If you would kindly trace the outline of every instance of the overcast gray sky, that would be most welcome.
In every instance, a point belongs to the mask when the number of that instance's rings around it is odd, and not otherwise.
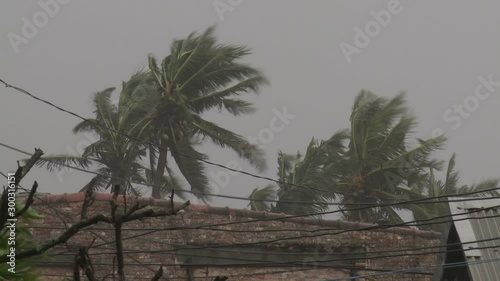
[[[446,149],[436,156],[447,160],[455,151],[463,185],[498,176],[498,146],[500,135],[498,128],[500,101],[500,33],[499,1],[350,1],[242,0],[96,1],[54,0],[26,1],[4,0],[0,5],[0,78],[86,117],[92,117],[91,94],[109,87],[121,87],[121,82],[128,79],[133,72],[146,66],[148,52],[161,59],[168,54],[171,41],[217,23],[217,35],[223,43],[247,45],[254,52],[246,61],[264,72],[272,83],[261,90],[261,95],[251,98],[259,109],[255,114],[236,119],[225,115],[211,114],[207,117],[246,137],[262,135],[258,143],[264,144],[269,168],[263,175],[276,178],[276,155],[279,150],[290,153],[303,151],[312,137],[327,138],[340,129],[347,128],[353,99],[363,88],[390,98],[402,91],[407,92],[409,103],[420,123],[416,137],[430,138],[434,129],[442,129],[449,138]],[[0,90],[0,142],[33,152],[34,147],[42,148],[46,154],[67,153],[87,143],[87,136],[72,134],[71,130],[79,120],[3,86]],[[91,175],[74,172],[57,175],[36,167],[23,183],[28,186],[35,179],[40,183],[39,191],[52,193],[75,192],[91,179]],[[218,193],[246,197],[255,186],[265,186],[268,182],[243,175],[230,175],[225,183],[227,173],[220,168],[208,167],[213,185],[223,185]],[[201,149],[210,154],[211,160],[225,165],[237,163],[238,168],[252,172],[257,172],[233,153],[208,145]],[[13,170],[23,155],[0,147],[0,169],[5,172]],[[289,114],[296,115],[284,126],[269,126],[277,110],[282,112],[284,107]],[[246,202],[224,199],[215,199],[213,205],[244,207]],[[266,139],[266,133],[274,130],[272,139]],[[52,3],[45,10],[44,3]],[[36,30],[28,28],[32,23]]]

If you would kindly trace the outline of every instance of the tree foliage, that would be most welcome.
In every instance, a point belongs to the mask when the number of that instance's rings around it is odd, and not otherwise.
[[[214,28],[212,27],[200,34],[192,33],[186,39],[176,40],[171,45],[170,54],[159,63],[153,56],[149,56],[149,70],[154,82],[155,89],[147,93],[147,100],[154,101],[155,106],[146,117],[146,122],[154,128],[150,141],[158,145],[149,148],[151,162],[156,164],[152,170],[154,183],[158,185],[163,174],[168,168],[167,160],[171,157],[197,197],[207,199],[206,193],[210,191],[208,180],[204,172],[204,163],[199,159],[208,159],[207,155],[198,151],[195,146],[197,140],[209,139],[218,146],[230,148],[260,171],[266,169],[262,151],[239,135],[204,118],[203,114],[213,109],[224,110],[235,116],[251,113],[255,111],[251,103],[239,98],[243,95],[250,93],[257,93],[260,87],[267,82],[266,78],[256,69],[239,61],[250,54],[250,50],[243,46],[218,44],[214,34]],[[160,191],[153,187],[153,197],[158,197]]]

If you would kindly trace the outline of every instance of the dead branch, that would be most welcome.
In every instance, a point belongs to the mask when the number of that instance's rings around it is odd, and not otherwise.
[[[27,199],[25,203],[25,206],[20,211],[16,212],[15,218],[19,217],[26,212],[34,201],[33,199],[36,192],[37,191],[38,183],[35,181],[31,189]]]
[[[126,222],[130,221],[137,220],[144,218],[161,217],[175,215],[180,211],[184,209],[190,205],[190,201],[187,201],[177,208],[172,210],[162,211],[155,211],[152,209],[147,210],[139,213],[132,214],[129,216],[122,219],[122,222]]]
[[[81,215],[81,219],[83,220],[87,218],[87,211],[89,206],[93,204],[95,195],[92,189],[89,189],[85,190],[85,197],[84,201],[82,205]]]
[[[16,186],[18,185],[20,181],[31,169],[44,153],[43,152],[41,149],[35,148],[35,152],[32,156],[26,163],[23,168],[22,173],[19,179],[17,177],[16,180],[17,181]]]
[[[15,184],[14,190],[17,191],[19,183],[22,179],[30,170],[39,158],[43,155],[43,151],[39,149],[35,148],[35,152],[23,167],[19,166],[16,171],[14,177],[14,186]],[[0,230],[4,226],[9,216],[8,207],[8,194],[7,190],[4,190],[1,196],[0,201]],[[28,203],[31,195],[31,201],[36,191],[31,191],[27,201]],[[31,203],[27,204],[23,209],[27,209]],[[34,187],[39,185],[35,182]],[[16,212],[15,217],[19,216]],[[24,210],[21,214],[25,212]]]
[[[96,279],[94,273],[94,269],[90,258],[88,254],[88,252],[86,248],[83,247],[79,249],[80,263],[80,265],[84,271],[85,274],[89,281],[96,281]]]
[[[122,231],[122,223],[122,221],[115,222],[114,227],[115,225],[115,235],[116,253],[118,269],[118,280],[121,281],[125,281],[124,264],[123,250]]]
[[[159,270],[156,273],[152,278],[151,281],[157,281],[162,277],[163,273],[163,266],[160,266]]]
[[[72,226],[61,235],[59,237],[50,240],[37,247],[17,253],[16,256],[17,259],[22,259],[30,257],[41,254],[57,245],[67,242],[74,235],[84,228],[101,222],[113,223],[111,218],[102,214],[99,214],[87,220],[82,220],[78,222]],[[3,263],[7,261],[7,256],[0,256],[0,263]]]

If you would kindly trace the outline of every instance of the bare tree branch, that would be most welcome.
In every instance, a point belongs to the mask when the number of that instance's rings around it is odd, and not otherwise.
[[[125,281],[124,264],[123,250],[122,233],[122,223],[122,221],[115,222],[114,227],[115,225],[115,235],[116,253],[118,269],[118,277],[119,281]]]
[[[41,149],[35,148],[35,152],[32,156],[26,163],[23,168],[21,178],[20,176],[19,180],[16,177],[16,181],[18,181],[16,184],[17,187],[17,183],[18,185],[20,181],[31,169],[44,153],[43,152]]]
[[[163,273],[163,266],[160,266],[159,270],[156,273],[152,278],[151,281],[157,281],[162,277]]]
[[[81,219],[83,220],[87,218],[87,211],[89,206],[93,204],[95,195],[92,189],[87,189],[85,192],[85,198],[82,206],[81,215]]]
[[[112,223],[112,219],[102,214],[99,214],[87,220],[83,220],[78,222],[72,226],[61,235],[59,237],[50,240],[37,247],[17,253],[16,255],[16,259],[22,259],[41,254],[57,245],[67,242],[68,240],[82,229],[89,226],[102,222]],[[0,256],[0,263],[3,263],[7,261],[7,256]]]
[[[39,158],[43,155],[43,151],[39,149],[35,148],[35,152],[23,167],[19,166],[15,173],[14,178],[15,191],[17,191],[18,186],[23,177],[27,174]],[[4,226],[8,218],[8,191],[4,190],[0,199],[0,230]],[[34,192],[32,197],[31,195],[31,200],[34,195]],[[29,196],[28,199],[29,201]]]
[[[172,210],[164,211],[155,211],[152,209],[147,210],[140,213],[136,213],[122,219],[122,222],[126,222],[130,221],[137,220],[144,218],[160,217],[167,216],[176,215],[179,211],[184,209],[190,205],[190,201],[187,201],[184,203],[176,209]]]
[[[16,213],[15,218],[19,217],[26,212],[34,201],[33,199],[36,192],[37,191],[38,183],[35,181],[32,187],[28,196],[24,208],[17,212]]]

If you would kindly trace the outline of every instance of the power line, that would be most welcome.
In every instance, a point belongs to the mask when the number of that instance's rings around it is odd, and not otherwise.
[[[452,246],[461,246],[471,244],[488,242],[500,240],[500,237],[494,238],[484,239],[460,243],[452,243],[419,247],[410,247],[379,251],[370,251],[369,254],[393,253],[414,251],[431,249],[434,248],[442,248]],[[144,242],[166,244],[172,246],[185,246],[187,245],[167,242],[154,239],[149,239],[140,237],[136,238],[146,241]],[[258,254],[261,252],[257,252],[238,250],[212,249],[220,252],[254,254]],[[84,229],[83,231],[93,230],[96,231],[113,231],[115,228],[93,228],[91,229]],[[66,228],[44,227],[26,226],[30,229],[64,229]],[[278,252],[271,255],[278,255],[276,256],[300,255],[300,253],[284,253]],[[162,250],[149,251],[145,250],[129,250],[133,252],[148,253],[152,252],[161,253]],[[473,248],[468,248],[467,251],[472,250],[493,248],[500,247],[500,246],[493,246]],[[409,254],[403,254],[406,255],[419,255],[423,254],[426,255],[430,253],[443,253],[441,252],[425,252],[427,253]],[[339,229],[328,229],[317,229],[321,231],[338,230]],[[500,217],[500,215],[495,215],[484,218],[493,218]],[[296,229],[288,231],[308,231],[301,229]],[[141,230],[139,229],[121,229],[125,231],[136,230]],[[197,247],[188,245],[189,249],[196,249]],[[334,235],[337,233],[328,233],[324,235]],[[374,258],[388,257],[386,256],[380,256]],[[219,229],[219,231],[228,231],[223,229]],[[474,219],[482,219],[481,217],[473,218]],[[460,221],[465,219],[461,219],[459,220],[451,220],[454,221]],[[201,229],[204,230],[215,230],[213,229]],[[102,245],[95,245],[96,248]],[[246,231],[250,233],[255,231]],[[274,230],[270,230],[267,232],[271,232]],[[343,253],[345,254],[353,254],[351,253]],[[39,210],[43,213],[46,212]],[[456,215],[462,215],[461,213]],[[444,223],[443,221],[438,223]],[[335,253],[338,254],[343,254],[341,253]],[[115,242],[113,241],[108,243]]]
[[[329,254],[333,256],[351,256],[332,259],[313,260],[317,264],[325,264],[320,267],[329,267],[330,265],[325,263],[349,262],[390,258],[414,256],[423,256],[453,252],[465,252],[475,250],[495,249],[500,247],[500,245],[491,246],[473,247],[465,249],[453,249],[449,250],[433,251],[414,253],[405,253],[409,251],[417,251],[414,249],[403,251],[398,250],[401,254],[378,255],[372,256],[367,256],[376,252],[341,252]],[[149,253],[164,254],[174,256],[179,256],[203,258],[209,258],[213,260],[227,260],[249,262],[247,265],[256,265],[261,264],[278,266],[303,265],[304,260],[280,261],[274,261],[258,259],[250,259],[231,257],[207,256],[198,254],[172,253],[165,253],[156,251],[124,249],[123,253],[130,254],[138,254]],[[236,249],[235,254],[255,254],[253,255],[263,254],[271,256],[296,256],[313,257],[315,253],[313,252],[288,253],[274,252],[248,252]],[[112,254],[112,252],[92,252],[88,255],[95,255]],[[392,252],[389,250],[387,251],[378,251],[384,253]],[[434,248],[433,247],[421,248],[424,249]],[[462,245],[466,243],[455,243]],[[363,254],[367,255],[365,256],[358,256]],[[338,265],[346,265],[341,263]],[[497,240],[500,238],[494,238]],[[475,244],[478,241],[474,241]],[[441,248],[444,246],[438,246]]]
[[[446,197],[450,197],[452,196],[448,196]],[[485,191],[480,191],[483,192]],[[468,199],[471,200],[473,199]],[[439,222],[442,223],[444,222]],[[490,197],[489,199],[491,199]]]
[[[214,226],[226,225],[233,224],[248,223],[258,221],[262,221],[277,220],[298,217],[302,217],[314,215],[318,215],[331,213],[335,213],[341,211],[349,211],[366,209],[372,207],[363,207],[355,209],[347,210],[340,210],[325,212],[309,214],[301,215],[295,215],[276,218],[261,219],[226,223],[214,225],[215,224],[209,225],[205,225],[205,227]],[[401,204],[406,204],[415,202],[419,202],[432,199],[443,197],[455,197],[474,194],[479,193],[487,192],[489,190],[484,190],[482,191],[465,193],[461,194],[445,196],[431,197],[422,199],[412,200],[404,202],[400,202],[387,205],[388,206],[396,205]],[[174,229],[170,229],[164,228],[166,229],[161,229],[155,230],[145,233],[146,234],[155,233],[153,232],[168,230],[176,230]],[[409,222],[398,225],[387,226],[389,227],[400,226],[406,225],[409,223],[414,223],[418,221],[412,221],[414,222]],[[138,235],[132,236],[124,239],[134,238]],[[184,228],[185,229],[194,229],[192,227]],[[474,198],[469,200],[475,200]],[[200,226],[196,228],[201,228]],[[380,207],[380,205],[376,207]],[[496,190],[497,189],[491,189]],[[487,198],[490,199],[492,198]],[[180,228],[175,228],[178,229]]]
[[[287,272],[293,272],[311,270],[319,270],[327,268],[352,269],[356,269],[364,271],[379,271],[378,273],[368,274],[359,276],[325,279],[323,281],[355,280],[358,278],[366,278],[384,275],[407,274],[417,274],[432,275],[432,272],[426,272],[422,270],[429,270],[441,268],[451,268],[493,262],[500,261],[500,259],[488,259],[476,261],[469,261],[441,264],[436,264],[429,266],[393,270],[365,268],[361,267],[354,267],[347,265],[343,265],[339,264],[338,266],[318,267],[308,268],[308,267],[283,271],[264,272],[260,273],[245,274],[245,276],[263,275]],[[105,263],[94,263],[94,265],[106,266],[110,266],[113,264]],[[261,265],[263,264],[235,264],[239,266],[250,266]],[[150,265],[178,266],[180,264],[152,264]],[[143,266],[143,263],[135,264],[127,263],[126,266]],[[228,277],[234,277],[243,276],[240,274],[235,275],[225,275]],[[220,266],[220,264],[213,264],[207,265],[203,264],[203,266]],[[483,247],[486,248],[495,248],[500,246],[494,247]]]
[[[495,238],[484,239],[465,242],[460,242],[427,246],[423,247],[413,247],[399,248],[391,250],[381,250],[371,251],[366,254],[383,254],[392,253],[409,252],[432,249],[437,248],[446,248],[452,246],[461,246],[471,244],[491,242],[500,240],[500,236]],[[240,249],[236,250],[224,249],[212,249],[219,252],[233,253],[236,254],[242,253],[247,254],[258,254],[262,252],[246,251]],[[138,239],[147,242],[154,243],[167,244],[173,246],[184,246],[186,245],[172,243],[150,239],[137,237]],[[288,256],[293,255],[306,256],[310,256],[310,253],[299,253],[278,252],[270,254],[277,256]],[[474,247],[468,247],[465,251],[474,250],[495,248],[500,247],[500,245],[496,246]],[[411,253],[403,254],[400,256],[412,255],[425,255],[435,253],[443,253],[443,251],[438,252],[437,251],[433,252],[416,253],[412,254]],[[390,257],[386,255],[381,256],[370,257],[356,258],[349,258],[352,259],[370,259],[375,258]],[[337,255],[351,255],[354,253],[334,253]],[[197,246],[192,246],[195,248]],[[401,255],[394,255],[399,256]]]
[[[427,267],[418,267],[414,268],[406,269],[395,270],[388,272],[377,273],[364,275],[349,277],[336,278],[330,279],[325,279],[321,281],[338,281],[353,280],[357,280],[360,278],[369,278],[373,277],[394,274],[400,274],[409,273],[426,269],[454,268],[459,267],[472,265],[481,264],[500,261],[500,258],[496,258],[494,259],[489,259],[474,261],[470,261],[450,263],[440,265],[436,265]]]
[[[446,220],[435,222],[429,222],[431,221],[455,216],[459,216],[477,212],[477,210],[451,215],[447,215],[435,217],[423,220],[416,220],[399,224],[387,225],[377,225],[356,229],[344,230],[333,233],[322,233],[311,235],[304,235],[285,237],[269,240],[245,243],[237,243],[225,245],[188,247],[182,247],[171,250],[161,251],[164,252],[171,252],[183,249],[187,249],[218,248],[222,248],[238,246],[246,246],[262,244],[273,243],[280,241],[293,240],[303,238],[317,237],[329,235],[337,235],[349,232],[365,231],[372,230],[385,229],[393,227],[405,226],[409,224],[417,223],[421,226],[439,224],[470,219],[476,219],[495,218],[499,216],[490,216],[474,218],[464,218],[456,220]],[[208,230],[214,230],[203,228],[209,226],[219,226],[233,224],[239,224],[243,223],[264,221],[265,219],[261,219],[259,220],[242,221],[214,224],[209,224],[193,226],[189,226],[171,227],[153,230],[143,233],[122,238],[122,240],[132,239],[137,237],[151,234],[159,231],[176,230],[201,229]],[[113,241],[96,245],[97,247],[113,243]],[[275,218],[273,219],[266,219],[268,220],[275,220],[280,218]],[[495,206],[487,209],[492,209],[499,206]],[[220,231],[225,231],[221,229]],[[428,223],[421,223],[426,222]]]
[[[495,241],[500,239],[500,238],[493,238],[489,239],[485,239],[462,243],[453,243],[441,245],[437,245],[433,246],[404,248],[391,250],[377,251],[370,251],[370,254],[392,253],[414,251],[435,248],[439,248],[457,245],[465,245],[475,243]],[[197,246],[187,246],[182,244],[178,244],[155,240],[156,239],[149,239],[145,238],[137,237],[138,239],[143,240],[150,243],[155,243],[165,244],[173,246],[184,246],[183,250],[184,249],[197,249]],[[251,254],[257,254],[257,252],[247,252],[240,250],[234,251],[230,250],[218,249],[212,249],[222,252],[246,253]],[[157,250],[147,251],[145,250],[137,252],[148,253],[166,253],[165,251],[171,252],[179,249],[173,249],[171,250]],[[115,229],[111,228],[94,228],[92,229],[84,229],[87,230],[104,230],[111,231]],[[433,224],[450,222],[466,220],[464,219],[460,219],[458,220],[451,220],[442,222],[432,223]],[[114,243],[113,241],[101,244],[95,245],[96,248],[107,244]],[[297,237],[285,237],[288,238],[298,239],[301,238],[307,238],[307,236],[299,236]],[[337,235],[345,232],[340,233],[325,233],[321,235]],[[495,218],[500,216],[500,215],[493,215],[495,216],[483,217],[486,218]],[[323,231],[334,230],[339,230],[337,229],[318,229]],[[273,253],[273,255],[281,255],[279,254],[289,255],[286,253]],[[41,228],[39,227],[30,227],[26,227],[32,229]],[[259,244],[262,244],[262,242],[271,243],[267,241],[259,241]],[[483,219],[482,217],[470,218],[473,219]],[[471,212],[467,212],[467,214],[473,213],[478,211],[473,211]],[[226,231],[223,229],[219,229],[219,231]],[[213,229],[202,229],[205,230],[215,230]],[[59,229],[57,228],[48,228],[51,229]],[[254,232],[250,230],[246,232]],[[67,217],[72,221],[72,218]],[[299,230],[294,231],[301,231],[301,229],[297,229]],[[461,216],[462,214],[456,214]],[[268,231],[272,233],[272,230]]]
[[[389,229],[387,228],[405,226],[411,223],[431,221],[448,217],[459,216],[479,212],[477,210],[451,215],[440,216],[422,220],[416,220],[399,224],[387,225],[377,225],[356,229],[352,229],[342,230],[335,233],[322,233],[310,235],[303,235],[283,237],[255,242],[213,245],[190,247],[181,247],[171,250],[167,250],[163,252],[173,252],[178,250],[187,249],[224,248],[238,246],[247,246],[280,242],[281,241],[293,240],[297,239],[306,238],[318,237],[330,235],[339,235],[344,233],[374,230]],[[134,238],[165,230],[178,230],[195,229],[200,227],[195,226],[191,227],[177,227],[167,228],[160,230],[149,231],[147,232],[122,238],[122,240],[125,240]],[[419,223],[420,226],[448,223],[459,221],[492,218],[498,218],[500,215],[494,215],[492,216],[476,217],[442,221],[431,223]],[[493,206],[495,207],[486,208],[481,210],[498,208],[500,206]],[[103,243],[96,245],[96,247],[108,244],[110,243]],[[242,221],[241,223],[245,223],[249,221]],[[230,224],[227,223],[223,225]]]
[[[179,228],[178,226],[177,228],[165,229],[161,229],[155,230],[145,234],[147,234],[158,231],[162,230],[163,231],[167,230],[186,229],[193,229],[193,227],[185,227]],[[205,228],[203,229],[210,230],[224,231],[225,230],[219,229],[207,229]],[[245,221],[243,222],[233,222],[229,224],[242,223],[248,222],[250,221]],[[386,228],[396,226],[401,226],[402,224],[398,225],[387,226],[383,227]],[[364,229],[360,229],[359,231],[371,229],[373,229],[373,227],[371,227]],[[414,221],[412,222],[408,222],[403,224],[405,225],[409,223],[415,223],[419,221]],[[439,223],[443,223],[446,221],[442,221],[440,222],[436,222]],[[435,223],[429,223],[426,225],[433,224],[437,224]],[[476,200],[473,198],[469,199],[467,200]],[[129,239],[133,237],[128,237],[124,239]],[[297,237],[296,238],[292,238],[292,239],[296,239],[301,237]],[[437,218],[433,218],[429,220],[433,220]],[[225,223],[222,225],[226,225],[229,223]],[[203,228],[201,227],[196,227],[199,228]],[[322,234],[325,235],[329,235],[327,234]],[[309,237],[307,236],[302,236],[305,237]],[[259,220],[257,221],[261,221],[263,220]],[[144,233],[143,234],[140,235],[144,235]],[[492,198],[487,198],[490,199]]]
[[[202,162],[206,164],[222,168],[234,172],[246,175],[252,177],[273,182],[277,184],[282,184],[328,193],[332,191],[319,188],[292,183],[284,182],[270,178],[271,177],[262,176],[236,169],[201,158],[196,157],[155,144],[148,141],[145,141],[116,130],[107,127],[86,118],[78,114],[60,107],[49,101],[38,97],[23,89],[5,82],[1,77],[0,80],[7,88],[11,88],[32,98],[48,105],[58,110],[71,115],[86,122],[90,123],[105,129],[111,132],[117,133],[137,142],[145,144],[168,151],[169,150],[181,156]],[[335,191],[335,193],[346,195],[376,199],[386,199],[393,200],[390,198],[384,198],[373,196],[355,194],[339,191]],[[192,194],[201,194],[196,192],[195,192]]]
[[[216,166],[224,169],[243,174],[256,178],[262,179],[274,182],[278,184],[287,184],[303,188],[317,190],[317,191],[328,192],[325,190],[288,183],[282,182],[268,177],[256,175],[248,172],[236,169],[231,168],[224,165],[213,162],[205,159],[199,158],[180,152],[146,141],[137,138],[116,130],[107,127],[92,121],[78,114],[58,106],[51,102],[44,99],[38,97],[23,89],[5,82],[4,80],[0,78],[0,82],[2,82],[7,88],[11,88],[28,96],[36,100],[46,104],[58,110],[71,115],[81,120],[95,125],[110,131],[124,136],[132,140],[158,148],[165,150],[169,150],[173,151],[177,154],[191,159],[203,162],[209,165]]]
[[[445,204],[449,202],[459,202],[468,201],[468,199],[460,199],[441,201],[429,201],[435,199],[440,199],[450,197],[458,197],[483,193],[486,192],[500,190],[500,188],[495,188],[491,189],[452,195],[445,195],[407,201],[401,201],[385,202],[384,204],[376,203],[377,204],[369,203],[325,203],[311,202],[297,201],[275,200],[269,200],[265,199],[255,200],[243,197],[209,193],[195,192],[190,190],[182,189],[177,189],[180,191],[193,194],[207,195],[207,196],[249,201],[276,202],[295,204],[319,204],[333,206],[368,206],[368,208],[381,207],[388,206],[394,204],[406,203],[417,204]],[[120,180],[148,187],[156,187],[160,188],[162,187],[154,184],[140,182],[112,176],[91,171],[85,169],[62,163],[57,163],[47,159],[46,161],[85,173],[106,177],[111,179]],[[26,155],[32,155],[28,152],[0,142],[0,146],[13,150]],[[353,211],[358,209],[344,209],[343,212]],[[488,197],[474,199],[477,200],[489,200]]]
[[[390,256],[386,255],[384,256],[380,256],[376,258],[383,258],[392,257],[403,256],[401,255],[394,255]],[[488,247],[484,247],[472,248],[474,249],[478,249],[495,248],[499,246],[496,246],[490,247],[492,246]],[[440,253],[438,252],[429,252],[431,253],[426,253],[416,254],[419,255],[426,255],[434,253]],[[467,218],[470,219],[479,219],[490,218],[488,217],[478,217],[474,218]],[[371,269],[361,268],[360,269],[365,271]],[[331,260],[327,262],[340,261],[338,260]],[[457,221],[461,221],[459,220],[453,220],[450,222]],[[413,273],[415,272],[410,272],[406,271],[406,273]],[[474,211],[472,212],[468,212],[471,213],[476,212],[478,211]],[[455,214],[458,215],[464,215],[462,214]],[[499,217],[497,216],[490,216],[493,217]],[[345,266],[342,266],[342,268],[345,268]],[[374,270],[378,271],[380,270],[376,269]],[[498,207],[499,206],[495,206],[494,208]],[[408,255],[413,255],[411,254],[405,254]],[[282,263],[277,263],[280,264],[284,264]],[[254,265],[252,264],[247,264],[250,265]],[[473,200],[475,199],[471,199],[469,200]],[[486,209],[490,209],[492,208],[488,208]],[[334,234],[338,234],[340,233],[336,233]],[[147,251],[143,251],[141,252],[145,252]],[[374,276],[373,273],[372,276]],[[437,218],[432,218],[435,219]],[[444,222],[439,222],[442,223]],[[362,230],[357,230],[360,231]],[[471,250],[473,249],[468,249]],[[376,257],[371,257],[374,258]]]

